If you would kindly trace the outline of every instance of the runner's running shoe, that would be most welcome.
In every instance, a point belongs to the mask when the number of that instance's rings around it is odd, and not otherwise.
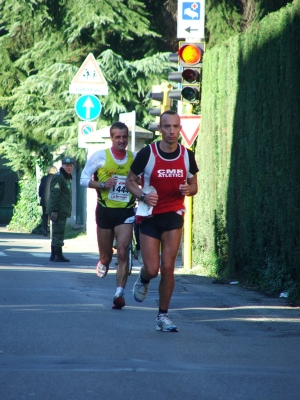
[[[125,305],[125,303],[124,294],[119,294],[114,296],[112,308],[115,309],[122,309]]]
[[[170,332],[178,332],[178,330],[177,326],[172,323],[168,317],[168,314],[161,314],[157,317],[156,322],[156,329],[157,331]]]
[[[108,267],[104,265],[99,261],[96,266],[96,273],[98,277],[103,278],[106,276],[109,268]]]
[[[148,291],[149,283],[147,284],[142,283],[141,280],[141,272],[140,272],[137,280],[134,285],[133,290],[134,297],[137,302],[143,302],[147,295]]]

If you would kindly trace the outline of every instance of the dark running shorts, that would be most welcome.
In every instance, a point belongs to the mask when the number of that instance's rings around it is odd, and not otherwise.
[[[97,204],[96,211],[96,220],[97,226],[103,229],[109,229],[113,230],[117,226],[123,224],[133,223],[135,218],[134,215],[134,208],[112,208],[102,207]]]
[[[165,231],[169,231],[182,228],[184,220],[183,216],[178,214],[175,212],[169,212],[162,214],[158,214],[148,218],[144,218],[139,225],[139,228],[141,233],[146,235],[160,240],[161,234]]]

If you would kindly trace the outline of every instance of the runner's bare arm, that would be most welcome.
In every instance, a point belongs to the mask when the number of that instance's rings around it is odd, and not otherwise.
[[[143,193],[140,187],[139,186],[140,181],[140,177],[136,175],[130,170],[127,176],[125,184],[127,190],[135,197],[139,199]]]
[[[185,195],[190,196],[194,196],[198,191],[197,174],[196,174],[192,177],[187,179],[187,183],[189,186],[189,190],[187,194]]]
[[[106,184],[105,185],[104,187],[100,184],[103,182],[96,181],[92,179],[90,181],[88,187],[91,188],[100,189],[98,188],[107,189],[113,187],[116,185],[116,179],[112,178],[109,178],[109,179],[102,183]]]
[[[144,194],[144,198],[142,201],[146,203],[151,206],[156,206],[158,200],[158,196],[156,192],[153,191],[147,194],[144,193],[139,186],[140,182],[140,178],[131,171],[130,170],[125,183],[126,188],[132,195],[138,199]]]

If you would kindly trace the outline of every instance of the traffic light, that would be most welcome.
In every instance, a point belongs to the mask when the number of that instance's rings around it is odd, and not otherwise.
[[[202,67],[202,59],[204,52],[204,43],[179,42],[179,51],[170,55],[169,58],[170,62],[178,62],[178,72],[170,72],[168,75],[168,79],[179,83],[179,87],[178,90],[171,90],[168,96],[172,99],[196,104],[200,102],[201,73]]]
[[[148,127],[149,130],[156,131],[158,126],[160,114],[170,109],[171,105],[171,100],[168,95],[170,88],[170,87],[167,83],[159,85],[156,85],[152,86],[152,91],[148,95],[152,100],[151,104],[152,106],[149,110],[149,114],[156,117],[156,121],[154,122],[150,122],[149,126]]]

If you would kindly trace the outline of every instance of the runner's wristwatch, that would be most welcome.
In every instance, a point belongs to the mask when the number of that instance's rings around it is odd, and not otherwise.
[[[105,187],[105,182],[100,182],[100,188],[104,189]]]
[[[145,194],[144,193],[140,196],[139,201],[144,202],[145,202]]]

